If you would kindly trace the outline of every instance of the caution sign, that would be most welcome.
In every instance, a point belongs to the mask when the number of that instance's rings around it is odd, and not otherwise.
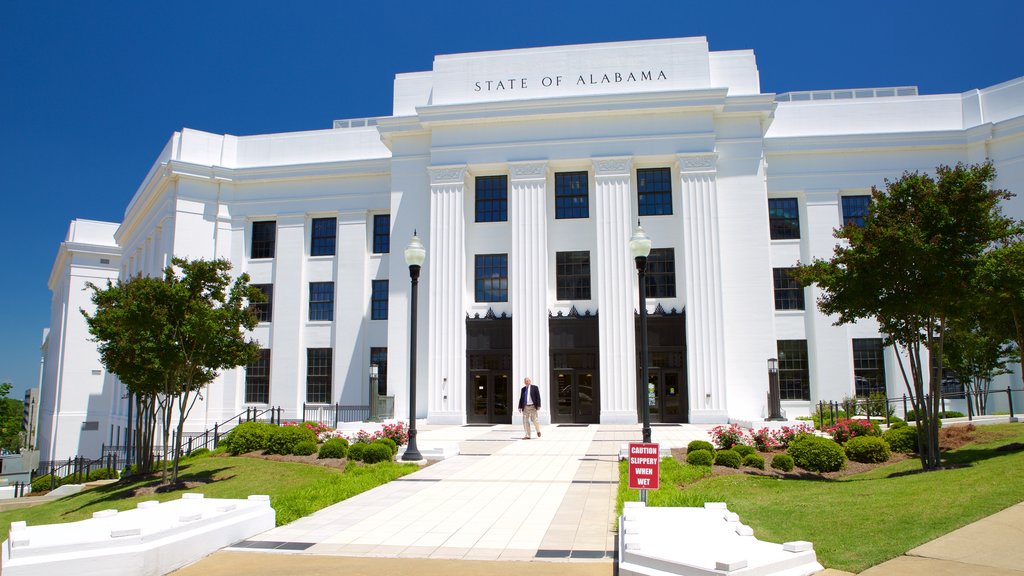
[[[659,443],[629,443],[628,455],[629,489],[657,490],[659,486],[659,478],[660,460]]]

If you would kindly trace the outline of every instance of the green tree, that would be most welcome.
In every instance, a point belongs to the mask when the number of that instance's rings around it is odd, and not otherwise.
[[[824,313],[838,315],[837,325],[870,318],[877,321],[887,343],[896,347],[900,371],[916,411],[922,442],[920,453],[923,466],[927,471],[939,467],[938,428],[944,336],[949,322],[962,313],[962,303],[972,301],[976,271],[986,249],[996,243],[1006,241],[1018,231],[1017,223],[1001,214],[1000,202],[1013,196],[1006,191],[990,189],[989,184],[995,177],[994,167],[990,162],[977,165],[938,166],[935,178],[927,174],[907,171],[897,181],[885,181],[885,190],[872,187],[872,200],[862,228],[849,223],[835,233],[840,240],[830,260],[817,260],[796,270],[795,276],[804,286],[816,283],[822,292],[817,304]],[[926,363],[923,351],[935,360]],[[909,375],[902,355],[906,354]]]
[[[0,448],[10,452],[17,452],[21,447],[21,439],[23,408],[23,402],[8,397],[13,387],[11,383],[1,383],[0,388]]]
[[[968,409],[973,410],[978,414],[985,414],[990,384],[995,376],[1008,373],[1007,363],[1019,361],[1016,348],[1007,345],[1008,339],[985,326],[981,320],[983,316],[976,313],[967,313],[965,317],[952,320],[948,325],[943,346],[944,362],[957,376],[967,394]],[[984,301],[983,297],[972,304],[979,305]]]
[[[1024,348],[1024,244],[1018,236],[988,251],[983,257],[978,270],[976,286],[979,298],[978,309],[979,321],[994,338],[1015,342],[1018,355]]]
[[[244,335],[258,323],[248,304],[264,300],[262,292],[248,284],[248,275],[242,274],[232,283],[230,275],[231,264],[226,260],[187,260],[175,258],[162,279],[137,276],[102,289],[92,286],[96,312],[91,316],[83,311],[108,371],[117,375],[130,391],[140,399],[140,416],[151,415],[148,442],[152,446],[157,414],[161,420],[165,447],[173,424],[175,430],[171,482],[177,482],[178,466],[184,424],[202,389],[216,378],[220,371],[250,363],[258,358],[259,344]],[[165,462],[164,477],[166,481],[167,467]]]

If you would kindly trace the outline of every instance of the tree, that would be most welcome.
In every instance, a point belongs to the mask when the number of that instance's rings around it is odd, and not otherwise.
[[[1015,342],[1018,356],[1024,348],[1024,243],[1017,237],[990,250],[983,257],[977,273],[978,309],[979,321],[993,337]]]
[[[978,165],[938,166],[935,177],[917,172],[906,172],[896,181],[885,180],[885,190],[872,187],[872,201],[862,227],[850,223],[835,232],[839,241],[830,260],[817,260],[796,270],[794,276],[804,286],[816,283],[822,292],[817,304],[823,313],[838,315],[837,325],[869,318],[876,320],[888,344],[895,346],[901,374],[914,405],[921,438],[921,462],[926,471],[939,467],[938,428],[944,336],[949,322],[962,313],[961,303],[970,301],[978,265],[986,248],[1008,239],[1019,231],[1017,223],[1001,214],[1000,202],[1013,196],[1006,191],[990,189],[988,185],[995,177],[994,167],[988,162]],[[926,351],[933,361],[925,362],[921,352]],[[910,373],[902,360],[905,353]]]
[[[13,453],[19,451],[21,444],[21,438],[23,410],[23,402],[8,397],[13,387],[11,383],[1,383],[0,388],[0,449]]]
[[[945,335],[943,350],[945,355],[944,362],[957,376],[967,395],[968,410],[980,414],[986,414],[989,387],[993,378],[998,375],[1008,373],[1007,363],[1019,361],[1017,350],[1007,344],[1008,339],[987,328],[978,313],[967,313],[964,318],[959,318],[950,322]],[[973,304],[981,304],[981,299]]]
[[[162,424],[165,447],[176,415],[171,483],[177,482],[178,467],[184,424],[202,389],[216,378],[220,371],[254,362],[258,357],[260,345],[244,335],[258,323],[248,304],[264,300],[262,292],[248,284],[248,275],[242,274],[232,283],[229,273],[231,266],[227,260],[187,260],[175,258],[162,279],[138,276],[101,289],[91,285],[96,312],[91,316],[83,311],[92,334],[98,342],[102,360],[109,372],[117,375],[133,395],[139,397],[140,423],[145,416],[149,431],[146,439],[152,447],[157,414]]]

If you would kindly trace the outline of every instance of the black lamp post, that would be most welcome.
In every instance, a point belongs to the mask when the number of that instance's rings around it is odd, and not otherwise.
[[[407,448],[402,458],[403,461],[418,461],[424,459],[418,450],[416,440],[417,433],[416,426],[416,370],[417,348],[418,282],[421,268],[426,256],[425,250],[415,231],[404,253],[406,262],[409,266],[411,281],[410,357],[409,425]]]
[[[379,368],[377,364],[371,364],[369,368],[370,382],[369,405],[369,421],[374,422],[379,421],[379,416],[377,408],[379,373]]]
[[[781,403],[779,379],[779,361],[775,358],[768,358],[769,384],[769,415],[766,421],[785,421],[781,414]]]
[[[635,260],[638,275],[639,285],[641,368],[640,382],[638,382],[638,392],[637,399],[642,405],[642,437],[644,443],[651,443],[650,412],[648,390],[649,382],[647,330],[646,289],[646,266],[652,243],[650,238],[641,227],[638,219],[638,224],[631,237],[629,243],[630,251]]]

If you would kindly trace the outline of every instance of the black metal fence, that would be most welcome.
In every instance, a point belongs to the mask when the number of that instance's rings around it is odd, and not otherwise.
[[[49,489],[53,491],[58,485],[71,483],[78,484],[86,482],[93,471],[103,469],[107,470],[107,476],[111,478],[117,478],[117,473],[125,467],[125,461],[123,457],[119,458],[116,452],[108,452],[109,447],[104,446],[102,450],[103,456],[95,459],[81,456],[72,457],[65,460],[51,461],[41,461],[33,476],[33,480],[40,476],[49,475]]]
[[[331,426],[336,428],[339,423],[366,421],[370,416],[370,405],[342,405],[338,403],[332,404],[309,404],[303,403],[303,421],[309,421]]]
[[[888,426],[896,413],[896,408],[901,406],[903,418],[913,411],[912,401],[906,394],[900,397],[850,398],[841,401],[819,401],[817,410],[813,415],[814,423],[821,429],[834,424],[840,419],[861,416],[869,418],[884,418]],[[1024,390],[1008,388],[1001,390],[975,391],[968,393],[962,391],[945,393],[940,396],[940,412],[947,413],[946,400],[966,401],[967,411],[966,415],[970,421],[979,415],[974,413],[974,406],[980,404],[979,397],[1005,394],[1011,420],[1015,416],[1012,393]],[[931,403],[932,396],[926,394],[924,398],[926,406]]]

